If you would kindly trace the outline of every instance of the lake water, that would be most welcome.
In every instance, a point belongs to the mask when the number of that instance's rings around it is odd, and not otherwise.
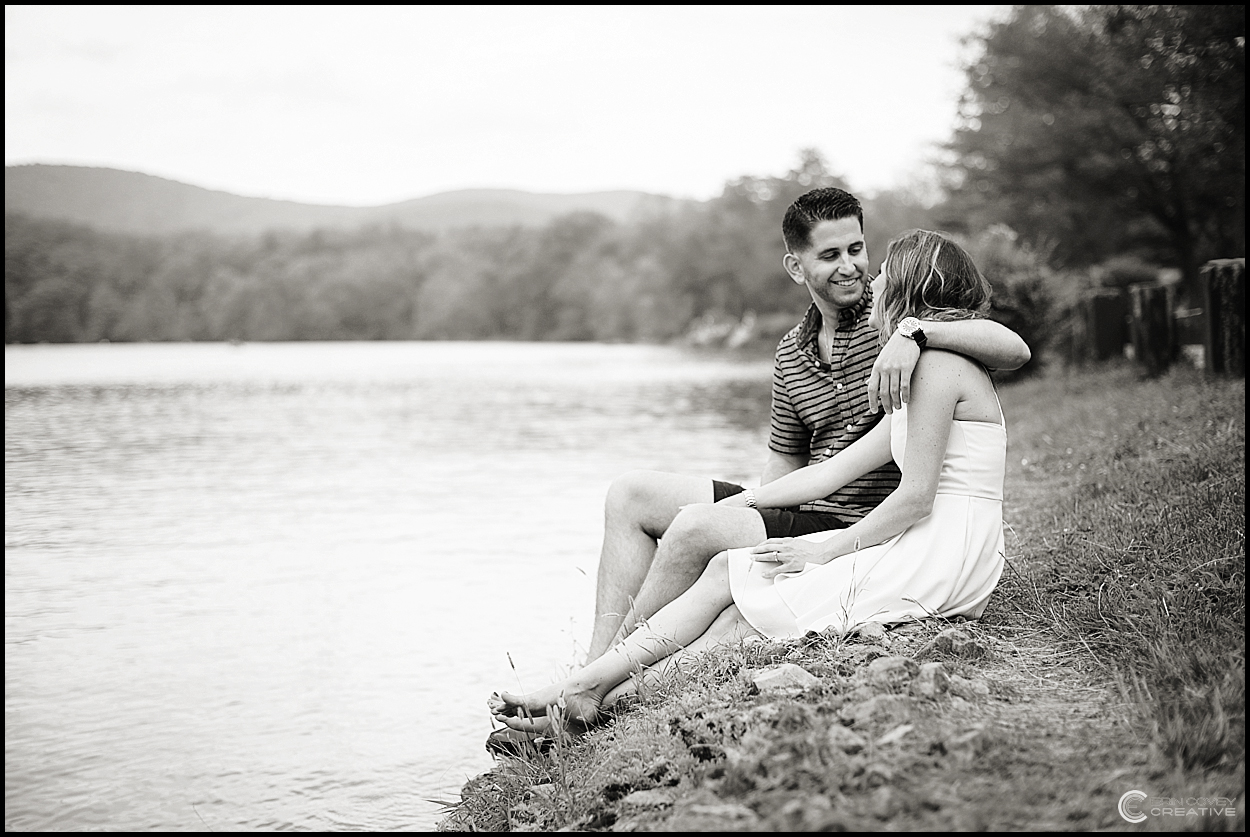
[[[491,727],[484,700],[496,688],[536,688],[568,669],[589,639],[604,494],[613,476],[639,466],[754,482],[765,454],[770,363],[706,356],[671,347],[494,343],[305,343],[297,344],[149,344],[5,346],[5,830],[431,830],[466,779],[492,767],[482,744]]]

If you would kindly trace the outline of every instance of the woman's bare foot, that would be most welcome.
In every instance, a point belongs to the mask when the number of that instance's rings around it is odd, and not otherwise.
[[[520,696],[516,696],[506,692],[493,694],[488,701],[488,706],[495,719],[514,729],[530,732],[546,732],[557,726],[571,723],[586,726],[594,725],[598,718],[602,697],[596,690],[577,686],[566,681]]]
[[[494,692],[488,700],[488,707],[494,717],[533,717],[546,715],[548,706],[556,705],[566,687],[567,679],[527,694],[517,696],[507,692]]]

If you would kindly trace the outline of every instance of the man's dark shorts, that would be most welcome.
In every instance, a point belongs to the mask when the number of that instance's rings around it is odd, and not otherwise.
[[[763,519],[768,537],[795,537],[816,532],[847,528],[851,523],[831,513],[808,511],[801,511],[796,508],[780,509],[756,509]],[[713,480],[714,494],[714,502],[745,491],[744,487],[736,484]]]

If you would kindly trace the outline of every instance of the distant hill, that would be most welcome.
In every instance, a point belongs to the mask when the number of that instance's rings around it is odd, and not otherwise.
[[[307,231],[316,228],[353,228],[373,224],[397,224],[411,228],[432,230],[479,225],[540,225],[559,215],[582,210],[598,212],[620,221],[675,208],[684,202],[679,199],[636,191],[615,191],[572,194],[549,194],[499,189],[473,189],[442,193],[377,207],[328,206],[242,196],[203,188],[146,174],[107,168],[35,164],[5,167],[5,210],[35,217],[79,223],[101,230],[139,234],[158,234],[194,230],[247,235],[273,230]]]

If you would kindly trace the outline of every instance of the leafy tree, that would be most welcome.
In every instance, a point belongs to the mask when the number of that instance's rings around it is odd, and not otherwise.
[[[1025,242],[1012,230],[1004,225],[993,225],[963,242],[974,261],[993,286],[990,317],[1014,330],[1032,348],[1033,358],[1019,370],[995,373],[999,380],[1017,379],[1039,373],[1047,356],[1067,338],[1061,319],[1068,313],[1063,307],[1065,289],[1072,284],[1068,278],[1048,265],[1046,255]]]
[[[952,199],[946,208],[948,221],[974,230],[996,220],[1008,224],[1064,265],[1091,265],[1132,249],[1180,268],[1191,288],[1203,261],[1245,253],[1245,6],[1111,6],[1021,6],[974,40],[980,51],[967,67],[968,85],[961,107],[961,123],[952,141]]]
[[[588,212],[577,212],[555,219],[538,233],[529,254],[528,264],[508,274],[507,298],[512,301],[510,320],[513,336],[527,340],[594,339],[593,326],[587,322],[582,290],[596,283],[595,254],[613,232],[616,224],[604,215]]]
[[[884,258],[888,242],[906,231],[914,229],[938,229],[943,226],[936,221],[934,206],[910,189],[900,188],[881,192],[867,198],[861,198],[865,217],[865,238],[870,258],[870,268],[875,274]]]
[[[761,313],[800,309],[809,297],[790,281],[780,263],[784,250],[780,229],[785,209],[800,195],[814,188],[847,187],[844,179],[830,172],[824,157],[814,149],[803,149],[796,166],[782,176],[744,176],[727,183],[721,194],[684,220],[681,229],[686,233],[675,240],[667,262],[675,280],[692,303],[696,314],[725,314],[738,319],[749,310]]]

